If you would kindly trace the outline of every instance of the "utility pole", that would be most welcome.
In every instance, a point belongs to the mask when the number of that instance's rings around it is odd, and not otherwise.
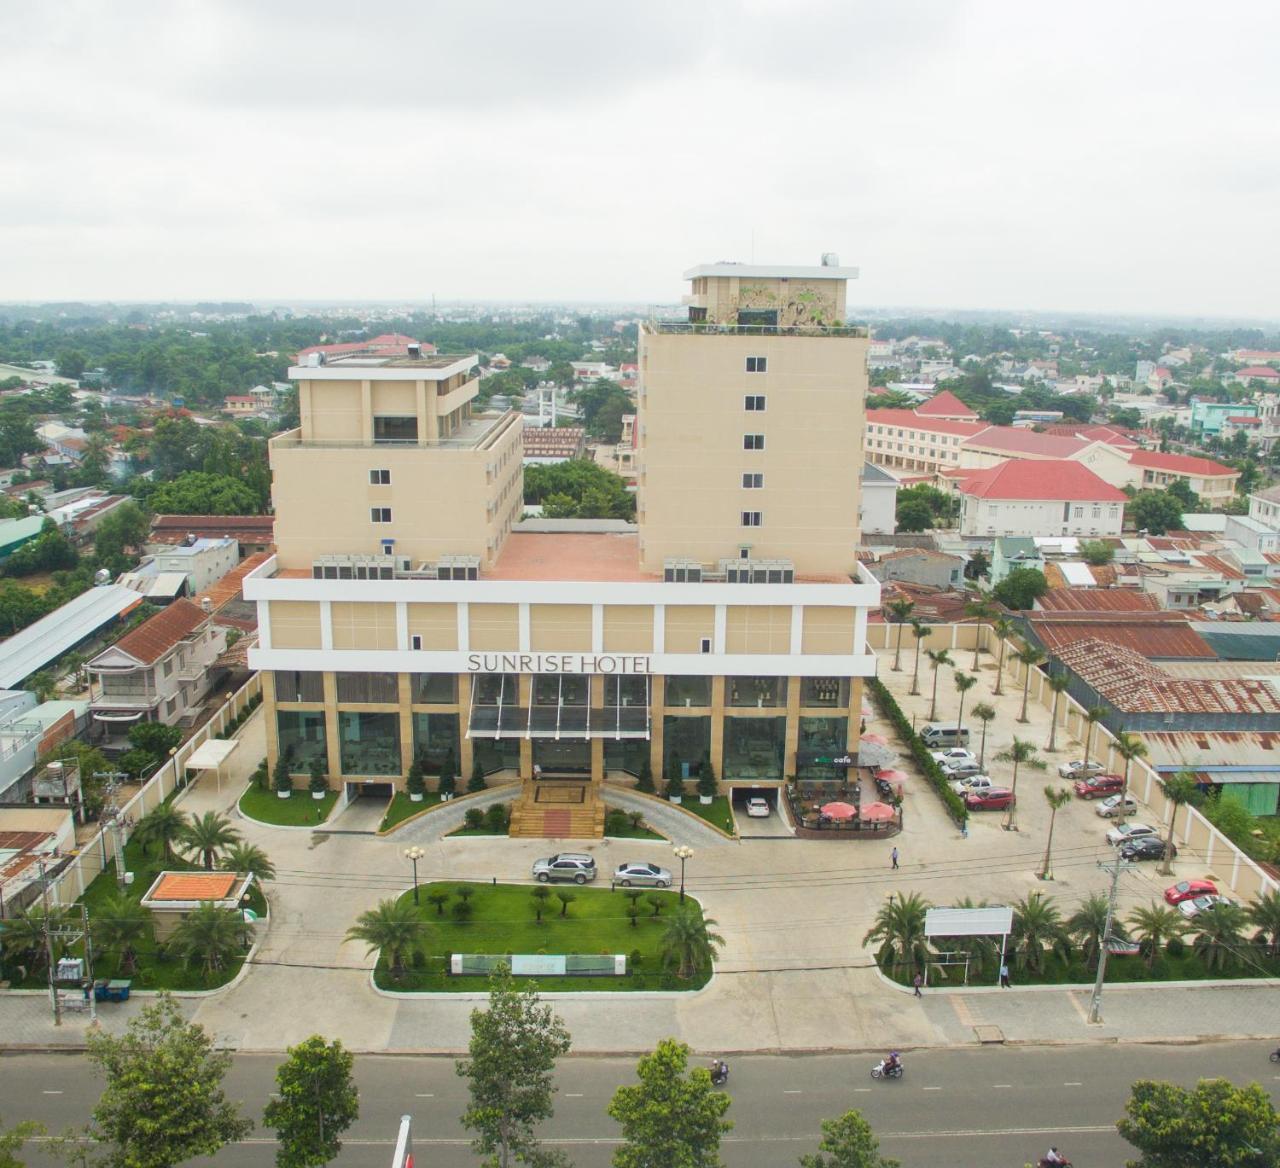
[[[1092,1024],[1102,1023],[1101,1003],[1109,943],[1112,937],[1112,926],[1118,894],[1118,883],[1121,872],[1130,869],[1133,865],[1117,856],[1109,863],[1100,863],[1099,867],[1111,873],[1111,884],[1103,933],[1101,940],[1097,972],[1088,1020]]]
[[[61,1026],[61,1010],[55,978],[55,956],[53,935],[50,927],[48,883],[46,876],[45,862],[42,858],[38,863],[42,887],[42,901],[44,913],[43,924],[46,946],[48,981],[54,1025]]]
[[[90,1015],[90,1026],[95,1028],[97,1024],[96,995],[94,982],[92,938],[87,904],[80,905],[84,940],[85,962],[85,982],[88,987],[88,999]]]
[[[128,777],[122,772],[94,772],[93,778],[105,780],[104,789],[104,804],[101,814],[101,821],[104,831],[110,834],[113,842],[114,859],[119,887],[123,889],[126,885],[126,862],[124,852],[125,843],[123,832],[125,826],[116,801],[116,795],[121,780]]]

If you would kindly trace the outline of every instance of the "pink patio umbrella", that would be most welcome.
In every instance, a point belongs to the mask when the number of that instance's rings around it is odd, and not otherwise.
[[[875,733],[865,733],[860,736],[860,741],[864,743],[872,743],[877,745],[888,746],[888,741],[886,737]]]
[[[837,801],[825,804],[820,809],[821,814],[833,820],[849,820],[859,815],[859,809],[851,804]]]
[[[895,769],[882,769],[878,771],[878,778],[879,778],[891,783],[897,783],[905,781],[909,778],[908,773]]]
[[[895,812],[891,806],[882,802],[872,802],[861,807],[861,819],[865,822],[888,822],[894,818]]]

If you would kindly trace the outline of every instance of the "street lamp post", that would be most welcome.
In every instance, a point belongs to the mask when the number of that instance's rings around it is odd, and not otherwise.
[[[694,856],[693,848],[683,845],[679,845],[673,848],[673,854],[680,862],[680,901],[683,902],[685,898],[685,863]]]
[[[415,845],[404,849],[403,855],[411,862],[413,870],[413,898],[415,905],[419,905],[418,868],[418,863],[426,854],[422,847]]]

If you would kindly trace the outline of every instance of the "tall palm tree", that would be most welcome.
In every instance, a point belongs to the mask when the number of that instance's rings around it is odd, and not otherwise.
[[[662,940],[664,962],[676,966],[676,977],[686,980],[702,969],[709,968],[724,941],[720,935],[711,930],[719,924],[713,919],[704,917],[696,904],[686,902],[668,917]]]
[[[1066,922],[1066,929],[1079,944],[1089,968],[1096,968],[1105,938],[1110,899],[1100,892],[1087,897]]]
[[[1052,898],[1034,890],[1025,898],[1014,903],[1013,924],[1010,941],[1018,968],[1037,973],[1043,972],[1047,953],[1054,950],[1062,952],[1066,944],[1066,936],[1060,913]]]
[[[181,840],[185,847],[199,856],[206,870],[213,870],[215,861],[219,854],[241,841],[240,833],[233,828],[228,818],[213,811],[209,811],[189,823],[182,833]]]
[[[1167,942],[1174,937],[1179,937],[1187,931],[1188,923],[1177,909],[1152,901],[1148,907],[1138,907],[1131,911],[1127,919],[1134,937],[1145,952],[1148,969],[1152,969],[1157,958]]]
[[[1269,955],[1274,956],[1280,953],[1280,890],[1272,890],[1260,895],[1255,902],[1247,908],[1248,921],[1258,929],[1256,940],[1266,943]]]
[[[1192,943],[1195,953],[1204,960],[1209,971],[1221,971],[1236,963],[1240,949],[1244,943],[1244,933],[1248,920],[1244,909],[1238,904],[1229,902],[1216,904],[1198,914],[1194,919],[1192,927],[1197,931]]]
[[[219,858],[218,866],[221,870],[252,874],[259,883],[274,879],[276,875],[274,866],[263,850],[258,846],[242,842],[237,842],[226,849]]]
[[[1117,737],[1114,745],[1117,752],[1124,760],[1122,796],[1118,812],[1118,823],[1123,824],[1127,817],[1127,801],[1132,761],[1147,757],[1148,750],[1144,742],[1126,732],[1121,732]]]
[[[1052,754],[1056,749],[1057,716],[1061,694],[1067,689],[1070,681],[1069,675],[1065,673],[1049,675],[1048,684],[1053,693],[1050,733],[1046,751]]]
[[[1013,621],[1006,617],[996,617],[992,623],[992,627],[999,644],[996,680],[992,695],[999,696],[1003,693],[1003,668],[1008,640],[1014,631],[1016,626]]]
[[[975,640],[972,672],[976,673],[979,668],[979,661],[982,637],[981,632],[983,624],[988,623],[995,614],[995,610],[990,602],[984,598],[965,603],[965,615],[975,620]]]
[[[898,626],[894,659],[892,667],[893,671],[900,671],[900,657],[904,627],[905,623],[915,607],[914,602],[904,599],[890,601],[886,607],[892,619]]]
[[[367,946],[367,954],[379,949],[387,957],[392,976],[398,978],[403,974],[405,954],[416,948],[422,924],[410,903],[386,898],[359,916],[356,924],[348,929],[345,939],[364,941]]]
[[[864,937],[863,944],[878,942],[877,958],[882,966],[888,960],[891,970],[924,965],[929,956],[929,948],[924,929],[927,910],[933,906],[917,892],[903,895],[891,895],[886,903],[878,910],[872,927]]]
[[[958,671],[953,674],[953,681],[959,696],[959,703],[957,717],[957,725],[963,725],[963,712],[966,693],[977,684],[978,678],[972,674],[966,674]]]
[[[913,617],[910,622],[915,644],[915,648],[912,686],[910,691],[911,695],[918,695],[919,691],[918,678],[922,641],[932,633],[932,626]]]
[[[45,968],[48,963],[48,948],[46,940],[46,923],[50,929],[60,928],[67,920],[66,910],[56,905],[46,914],[42,906],[37,905],[22,910],[14,916],[0,922],[0,942],[6,954],[17,954],[21,962],[37,970]],[[65,943],[55,941],[55,960],[60,954],[60,949]]]
[[[184,837],[190,825],[189,816],[169,803],[162,803],[143,816],[135,829],[134,836],[145,849],[155,842],[160,842],[165,863],[171,863],[174,858],[173,845]]]
[[[1040,875],[1041,880],[1051,879],[1051,851],[1057,812],[1071,800],[1071,791],[1065,788],[1057,787],[1048,783],[1044,788],[1044,796],[1051,810],[1051,818],[1043,863]]]
[[[1046,770],[1046,764],[1038,758],[1036,748],[1031,742],[1014,737],[1010,747],[995,756],[995,760],[1004,763],[1011,763],[1013,767],[1011,789],[1013,797],[1005,818],[1004,827],[1008,830],[1016,830],[1016,795],[1018,776],[1020,767],[1041,771]]]
[[[206,979],[225,967],[241,950],[241,914],[235,910],[222,908],[211,902],[203,902],[179,922],[168,942],[169,948],[189,965],[200,967]]]
[[[1164,779],[1162,785],[1167,804],[1171,807],[1160,872],[1164,875],[1172,875],[1172,862],[1175,852],[1174,838],[1178,809],[1183,805],[1197,801],[1201,794],[1194,774],[1186,771],[1181,771]]]
[[[1034,646],[1025,643],[1015,654],[1015,658],[1024,666],[1024,680],[1021,711],[1017,721],[1024,723],[1029,721],[1027,714],[1029,695],[1029,688],[1033,669],[1044,661],[1044,654]]]
[[[936,717],[937,689],[940,666],[954,664],[953,660],[946,649],[941,650],[926,650],[926,655],[931,663],[933,674],[932,694],[928,720],[933,721]]]
[[[980,702],[974,705],[971,712],[973,717],[982,722],[981,741],[978,761],[980,766],[984,766],[985,754],[985,745],[989,723],[997,717],[997,711],[990,703]]]
[[[1107,708],[1102,706],[1094,706],[1085,711],[1085,723],[1086,723],[1083,760],[1084,766],[1083,775],[1087,777],[1087,769],[1090,758],[1091,749],[1094,736],[1094,728],[1096,724],[1104,719],[1108,712]]]
[[[137,945],[151,936],[153,931],[152,912],[125,892],[118,892],[104,901],[92,918],[93,942],[102,950],[116,953],[118,970],[128,975],[137,971]]]

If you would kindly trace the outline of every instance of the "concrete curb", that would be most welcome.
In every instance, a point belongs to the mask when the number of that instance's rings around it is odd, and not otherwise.
[[[1280,978],[1259,978],[1245,979],[1217,979],[1169,981],[1151,980],[1132,982],[1106,982],[1106,989],[1110,992],[1129,990],[1145,991],[1175,989],[1273,987],[1280,987]],[[929,995],[934,997],[959,994],[1070,992],[1091,992],[1095,986],[1091,983],[1062,983],[1042,985],[992,986],[922,987]],[[888,978],[878,966],[872,966],[881,982],[892,990],[914,997],[914,987],[902,985]]]
[[[401,820],[385,829],[379,828],[374,834],[379,838],[387,838],[408,825],[422,821],[431,814],[492,793],[510,790],[516,792],[520,787],[521,783],[505,783],[492,787],[488,787],[483,791],[458,793],[447,802],[438,802],[419,811]],[[500,798],[497,802],[505,801]]]
[[[277,824],[262,820],[247,813],[240,807],[240,801],[253,783],[251,778],[233,804],[236,814],[247,821],[274,831],[295,832],[308,832],[323,831],[341,805],[341,800],[335,800],[326,819],[316,824],[288,825],[284,824]]]
[[[683,814],[704,825],[727,840],[740,843],[740,838],[736,832],[729,833],[710,821],[688,810],[681,804],[677,804],[659,796],[639,791],[632,787],[611,786],[606,782],[601,784],[601,797],[608,805],[607,792],[611,789],[670,808]]]

